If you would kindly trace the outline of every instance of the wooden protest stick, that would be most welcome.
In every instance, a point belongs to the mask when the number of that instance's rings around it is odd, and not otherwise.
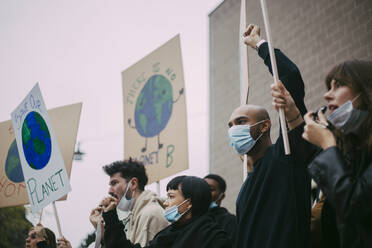
[[[274,53],[274,51],[272,43],[270,25],[269,21],[267,8],[265,0],[261,0],[261,6],[263,14],[264,21],[267,39],[268,41],[269,50],[271,63],[273,75],[274,83],[277,84],[278,80],[279,80],[276,61]],[[289,144],[287,131],[286,126],[285,116],[283,108],[280,108],[279,110],[280,124],[282,132],[283,142],[284,144],[285,154],[288,155],[290,154],[290,148]]]
[[[39,218],[39,222],[37,222],[41,224],[42,216],[43,212],[43,208],[42,207]]]
[[[160,197],[160,181],[156,181],[156,186],[158,197]]]
[[[248,100],[249,87],[248,68],[248,54],[247,47],[244,42],[244,39],[242,39],[242,36],[245,31],[246,27],[246,6],[245,1],[247,0],[241,0],[240,26],[239,40],[240,56],[240,100],[241,104],[247,104]]]
[[[245,0],[241,0],[240,26],[239,35],[240,62],[240,101],[241,105],[249,103],[248,102],[249,88],[248,65],[248,56],[247,47],[244,43],[244,39],[242,39],[242,35],[245,31],[246,27],[246,5]],[[247,174],[247,156],[248,155],[244,154],[243,159],[243,181],[245,181]]]
[[[101,224],[101,220],[100,220],[97,225],[96,236],[95,242],[95,246],[93,247],[97,248],[100,248],[101,246],[102,235]]]
[[[56,219],[57,227],[60,239],[61,237],[62,239],[62,233],[59,219],[55,203],[55,202],[54,200],[52,204],[53,206],[54,214]]]

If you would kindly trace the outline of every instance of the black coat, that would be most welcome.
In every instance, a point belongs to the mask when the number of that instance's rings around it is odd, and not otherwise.
[[[207,248],[211,247],[216,248],[231,248],[232,244],[227,235],[213,219],[210,215],[205,214],[205,215],[194,217],[186,224],[182,226],[178,226],[173,224],[160,231],[149,244],[147,248],[191,248],[195,247],[202,248]],[[124,231],[124,227],[121,221],[119,221],[116,210],[113,210],[102,214],[105,222],[105,227],[104,242],[106,248],[141,248],[140,244],[133,244],[127,239]]]
[[[236,216],[228,212],[227,209],[222,207],[217,206],[215,207],[210,209],[208,213],[221,227],[228,235],[233,244],[235,243],[237,231],[237,220]]]
[[[324,193],[327,200],[322,212],[323,238],[326,247],[337,247],[338,243],[342,248],[363,247],[368,248],[372,247],[372,155],[367,156],[367,151],[361,151],[353,153],[347,160],[337,147],[332,147],[325,150],[310,164],[309,169],[310,174]],[[332,226],[336,226],[338,233],[333,232]]]

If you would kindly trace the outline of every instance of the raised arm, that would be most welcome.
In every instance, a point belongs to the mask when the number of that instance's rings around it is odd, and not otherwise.
[[[293,98],[296,105],[300,111],[302,116],[307,112],[304,102],[305,91],[304,90],[304,83],[301,76],[300,72],[296,65],[286,56],[278,49],[275,49],[275,55],[277,63],[279,78]],[[265,64],[268,68],[272,75],[272,72],[268,43],[261,38],[260,33],[260,28],[256,25],[250,24],[244,34],[244,42],[249,46],[257,50],[258,50],[258,55],[263,59]]]
[[[304,89],[304,84],[299,70],[295,64],[279,50],[275,48],[275,54],[278,68],[278,72],[280,81],[270,87],[273,98],[273,104],[276,109],[282,108],[284,110],[288,127],[290,131],[288,135],[292,154],[296,161],[296,163],[305,167],[317,151],[317,148],[308,142],[301,138],[303,132],[304,122],[302,117],[307,112],[304,102],[304,98],[305,94]],[[249,46],[257,50],[259,55],[264,61],[270,72],[272,73],[269,50],[267,42],[261,39],[260,34],[260,30],[258,26],[251,23],[244,34],[244,42]],[[279,137],[277,144],[279,154],[284,153],[282,138]]]

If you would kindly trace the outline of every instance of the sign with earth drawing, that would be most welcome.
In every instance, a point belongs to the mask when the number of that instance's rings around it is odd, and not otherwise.
[[[169,41],[132,66],[122,72],[124,109],[124,155],[126,159],[130,157],[142,161],[145,165],[149,179],[149,183],[155,182],[188,168],[187,118],[186,113],[186,107],[184,89],[184,80],[180,40],[180,36],[178,35]]]
[[[71,189],[67,173],[57,140],[53,131],[51,123],[45,106],[42,97],[38,84],[37,83],[19,106],[11,113],[12,122],[25,183],[32,211],[36,211],[44,207],[50,203],[59,199],[68,193]]]
[[[15,206],[29,204],[29,201],[26,188],[17,146],[15,139],[13,127],[11,120],[0,122],[0,208],[3,207]],[[48,110],[52,125],[66,166],[67,174],[70,176],[73,157],[81,111],[82,103],[77,103]],[[66,200],[67,194],[61,198],[58,200]]]

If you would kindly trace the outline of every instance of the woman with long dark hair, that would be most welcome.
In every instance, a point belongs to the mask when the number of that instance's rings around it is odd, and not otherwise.
[[[164,216],[171,224],[157,234],[147,247],[155,248],[166,247],[172,248],[177,247],[190,247],[207,248],[211,247],[224,248],[232,247],[231,242],[226,234],[217,223],[215,223],[211,216],[207,214],[211,201],[211,194],[209,186],[203,179],[191,176],[179,176],[171,180],[167,185],[167,193],[168,197],[164,204],[166,208]],[[103,218],[105,222],[105,231],[104,240],[106,248],[112,248],[117,247],[124,248],[128,247],[133,248],[140,248],[140,244],[132,244],[126,237],[123,224],[118,219],[116,211],[117,199],[108,197],[101,202],[103,206]]]
[[[372,247],[372,61],[353,60],[344,62],[334,67],[328,74],[326,78],[326,85],[328,90],[324,97],[327,102],[330,113],[326,118],[321,111],[317,113],[310,112],[305,115],[306,124],[303,135],[305,139],[323,149],[309,166],[309,172],[323,192],[326,197],[322,212],[322,238],[324,247]]]

